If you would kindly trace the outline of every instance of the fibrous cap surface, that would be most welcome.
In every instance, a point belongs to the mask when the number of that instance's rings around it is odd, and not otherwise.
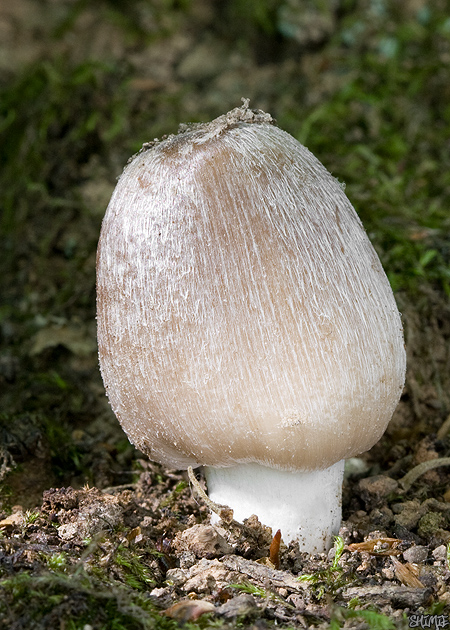
[[[111,405],[131,440],[153,459],[178,468],[199,465],[222,466],[252,462],[286,470],[323,468],[370,448],[383,433],[398,402],[404,382],[405,358],[401,321],[387,277],[357,215],[340,186],[313,155],[295,139],[272,124],[271,117],[261,112],[253,113],[245,106],[204,126],[196,126],[149,146],[132,160],[118,182],[103,223],[98,253],[98,332],[100,364]]]

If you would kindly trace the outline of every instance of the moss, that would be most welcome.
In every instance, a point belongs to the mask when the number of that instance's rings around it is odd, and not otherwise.
[[[442,514],[433,512],[429,512],[423,516],[420,520],[418,525],[418,529],[419,535],[427,539],[434,536],[442,527],[445,521],[445,520]]]
[[[63,58],[36,63],[29,68],[13,82],[1,90],[1,103],[2,131],[6,140],[2,142],[0,150],[0,163],[2,167],[1,183],[8,181],[10,185],[3,189],[4,212],[2,216],[2,229],[12,237],[12,233],[23,227],[23,221],[30,218],[30,213],[39,211],[43,204],[50,205],[49,211],[56,209],[68,210],[79,205],[77,198],[67,192],[79,176],[79,168],[93,152],[101,152],[102,144],[110,141],[122,130],[125,123],[124,112],[124,92],[119,88],[123,75],[117,67],[88,62],[72,67]],[[41,247],[48,247],[50,243],[47,237]],[[27,203],[28,198],[35,201],[34,207]]]
[[[106,586],[83,573],[77,573],[67,576],[59,573],[36,576],[24,572],[13,577],[0,581],[0,621],[7,627],[29,629],[58,626],[60,619],[64,619],[66,627],[81,629],[87,624],[97,628],[124,630],[144,630],[157,627],[163,630],[170,630],[177,627],[176,623],[159,615],[147,597],[136,595],[131,589],[126,589],[117,584],[110,584]]]
[[[180,481],[176,486],[171,492],[167,494],[166,498],[160,503],[160,508],[171,508],[175,505],[180,494],[184,492],[189,486],[185,481]]]
[[[394,290],[402,290],[414,294],[420,285],[430,285],[450,295],[450,245],[448,240],[450,192],[450,158],[446,140],[450,134],[449,84],[447,75],[439,61],[443,50],[449,50],[448,17],[437,8],[430,8],[426,20],[419,14],[398,14],[386,4],[386,13],[382,17],[370,15],[365,17],[356,11],[342,16],[332,37],[320,54],[328,59],[325,77],[341,77],[323,99],[306,109],[299,108],[297,114],[290,110],[277,117],[279,122],[311,149],[346,187],[346,192],[356,207],[370,236],[380,253]],[[314,77],[305,89],[313,95],[317,89]],[[392,47],[385,48],[387,26]],[[345,37],[353,27],[355,36],[351,41]]]
[[[329,630],[338,630],[345,626],[345,621],[352,619],[360,620],[364,623],[364,627],[373,630],[393,630],[397,627],[393,620],[389,617],[374,610],[366,609],[360,610],[340,607],[336,607],[330,622]]]
[[[334,543],[334,556],[331,565],[323,569],[311,574],[303,574],[297,579],[310,585],[317,599],[321,600],[325,595],[329,597],[333,595],[337,589],[342,587],[345,583],[349,581],[349,576],[343,576],[343,568],[338,564],[344,550],[344,541],[340,536],[336,536]]]
[[[121,545],[117,550],[114,556],[114,562],[117,566],[122,568],[124,582],[133,589],[141,590],[145,590],[155,585],[155,580],[146,564],[143,562],[142,557],[137,551],[125,547]]]

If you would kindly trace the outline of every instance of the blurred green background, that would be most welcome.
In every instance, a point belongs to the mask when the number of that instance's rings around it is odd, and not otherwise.
[[[242,96],[250,98],[252,107],[269,111],[282,127],[307,146],[343,184],[382,260],[405,319],[409,366],[403,423],[410,423],[418,437],[438,429],[450,410],[449,388],[450,202],[450,10],[443,0],[231,0],[220,2],[212,0],[17,0],[0,6],[0,210],[1,214],[0,397],[0,471],[3,502],[36,503],[42,489],[52,484],[91,482],[103,486],[129,479],[134,453],[108,409],[97,367],[95,331],[95,251],[102,218],[116,180],[129,156],[151,139],[176,131],[179,123],[209,120],[240,104]]]

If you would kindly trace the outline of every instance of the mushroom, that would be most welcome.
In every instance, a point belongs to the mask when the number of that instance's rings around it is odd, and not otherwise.
[[[97,262],[98,343],[101,372],[112,408],[131,441],[153,460],[178,469],[204,466],[210,499],[231,507],[240,521],[254,514],[275,532],[280,528],[285,542],[297,539],[301,548],[309,552],[326,550],[340,527],[344,459],[366,451],[382,436],[399,400],[405,379],[405,354],[401,320],[388,279],[358,217],[341,186],[304,146],[273,124],[271,116],[259,110],[251,110],[246,99],[243,105],[207,124],[183,126],[178,134],[145,145],[126,167],[114,191],[102,225]]]

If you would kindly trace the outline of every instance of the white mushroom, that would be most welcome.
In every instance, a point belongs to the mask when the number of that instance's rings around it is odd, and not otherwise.
[[[98,252],[98,338],[101,371],[111,405],[131,441],[153,460],[181,469],[204,466],[211,500],[231,506],[238,521],[255,513],[264,524],[281,531],[285,542],[296,538],[306,551],[327,549],[341,521],[341,489],[344,459],[368,450],[383,434],[401,395],[405,374],[405,355],[400,315],[382,265],[342,187],[304,146],[273,124],[270,116],[245,104],[208,124],[185,127],[180,133],[148,145],[132,159],[117,184],[103,222]]]

